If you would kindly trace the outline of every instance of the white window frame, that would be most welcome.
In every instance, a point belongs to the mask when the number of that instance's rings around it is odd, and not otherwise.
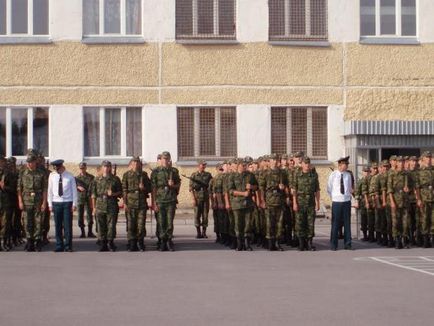
[[[140,0],[141,6],[140,10],[141,20],[141,33],[137,34],[126,34],[127,21],[126,18],[126,6],[127,0],[120,0],[120,33],[105,33],[104,27],[105,17],[105,0],[99,0],[99,34],[83,34],[83,36],[88,37],[127,37],[125,36],[132,37],[139,37],[143,36],[143,12],[144,8],[143,4],[143,0]]]
[[[102,107],[84,107],[83,111],[91,108],[99,110],[99,138],[100,156],[85,156],[83,155],[86,160],[99,159],[103,158],[112,159],[124,159],[128,158],[127,153],[127,108],[133,107],[136,108],[140,108],[142,111],[141,118],[142,116],[142,151],[141,156],[144,152],[143,131],[143,108],[140,106],[121,106],[123,107],[115,106],[106,106]],[[121,151],[120,155],[105,155],[105,109],[117,109],[121,111]],[[84,127],[83,129],[83,137],[84,135]]]
[[[416,35],[402,35],[402,0],[395,0],[395,26],[396,34],[381,34],[381,0],[375,0],[375,35],[365,35],[359,34],[363,38],[418,38],[418,29],[419,13],[418,15],[419,0],[415,0],[416,24]],[[359,7],[360,13],[360,19],[362,19],[361,12],[361,3]]]
[[[33,131],[34,109],[37,107],[2,107],[6,109],[5,119],[6,131],[6,157],[13,156],[12,149],[12,111],[21,110],[27,110],[27,148],[33,148],[33,142],[34,138]],[[48,139],[50,139],[50,119],[48,119]],[[27,157],[24,155],[13,155],[18,159],[24,159]],[[48,112],[50,107],[44,106],[40,106],[43,108],[48,108]],[[48,155],[49,153],[49,142],[48,144]]]
[[[50,0],[48,2],[48,12],[49,10],[48,19],[48,34],[33,35],[33,30],[33,0],[28,0],[28,7],[27,18],[28,28],[27,33],[12,33],[12,8],[11,4],[13,0],[6,0],[6,34],[0,35],[0,37],[46,37],[50,35],[50,23],[49,25],[50,17],[50,11],[51,9]]]

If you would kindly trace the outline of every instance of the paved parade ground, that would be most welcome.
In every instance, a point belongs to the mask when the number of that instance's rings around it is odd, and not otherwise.
[[[251,252],[235,252],[214,243],[214,238],[194,240],[195,231],[190,220],[176,220],[175,231],[176,252],[157,252],[154,239],[147,238],[147,252],[126,253],[125,223],[118,224],[118,252],[97,253],[94,239],[74,239],[74,253],[54,253],[54,240],[40,253],[24,253],[22,247],[7,253],[0,253],[0,325],[16,326],[59,325],[248,325],[418,325],[431,324],[434,316],[434,249],[420,249],[400,250],[379,248],[375,245],[354,241],[355,251],[329,251],[328,236],[330,228],[329,220],[318,221],[316,243],[318,252],[302,252],[286,247],[284,252],[268,252],[262,249]]]

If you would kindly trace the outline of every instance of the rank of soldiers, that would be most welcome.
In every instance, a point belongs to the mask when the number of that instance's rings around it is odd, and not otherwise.
[[[119,211],[118,199],[123,198],[126,220],[128,251],[145,251],[146,223],[147,210],[151,209],[157,222],[156,235],[158,240],[157,247],[160,251],[174,251],[173,234],[173,225],[182,176],[188,179],[194,214],[196,238],[207,238],[208,216],[210,208],[212,209],[216,242],[239,251],[252,251],[255,245],[273,251],[283,251],[283,244],[311,251],[315,250],[313,239],[315,235],[315,216],[320,204],[320,189],[318,175],[309,158],[301,152],[279,156],[275,154],[264,156],[255,160],[250,157],[239,159],[234,158],[217,165],[214,175],[206,170],[207,162],[199,160],[197,171],[189,176],[181,175],[172,164],[170,153],[165,151],[157,157],[158,164],[149,175],[144,171],[140,157],[133,157],[121,180],[116,174],[116,167],[104,160],[94,176],[88,173],[86,162],[79,165],[80,172],[76,177],[78,196],[78,225],[81,231],[80,237],[98,238],[99,251],[115,251],[116,229]],[[354,194],[357,211],[361,218],[362,241],[376,242],[380,245],[399,248],[414,246],[431,247],[434,228],[432,217],[434,210],[434,179],[431,152],[424,152],[420,158],[395,156],[378,164],[374,162],[363,168],[363,175],[356,184]],[[36,151],[29,149],[26,164],[17,167],[15,158],[0,157],[0,250],[7,251],[24,243],[26,251],[40,251],[49,241],[50,213],[47,206],[47,182],[50,172],[43,156]]]

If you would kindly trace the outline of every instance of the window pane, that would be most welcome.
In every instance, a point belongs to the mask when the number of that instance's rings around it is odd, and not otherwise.
[[[193,19],[192,0],[176,0],[176,35],[192,35],[193,31]]]
[[[396,33],[396,17],[395,0],[381,0],[380,15],[381,25],[381,29],[380,34],[383,35],[395,35]]]
[[[6,155],[6,108],[0,108],[0,154],[2,155]]]
[[[5,35],[6,33],[6,0],[0,0],[0,35]]]
[[[236,120],[236,112],[235,108],[221,108],[220,111],[221,121],[220,126],[221,124],[221,141],[220,139],[221,147],[221,157],[233,157],[237,155],[237,143]]]
[[[271,115],[271,130],[272,152],[274,153],[283,154],[287,152],[287,125],[286,116],[287,108],[279,108],[275,107],[277,108],[272,108]]]
[[[48,108],[34,108],[33,129],[33,148],[41,152],[44,156],[48,156],[49,151],[48,150],[48,139],[49,127]]]
[[[105,155],[121,155],[121,109],[105,109]]]
[[[28,146],[27,140],[28,122],[28,118],[27,109],[11,109],[12,123],[12,156],[22,156],[26,154]]]
[[[305,7],[305,0],[290,0],[290,34],[295,35],[306,35],[306,30]]]
[[[111,34],[119,34],[120,32],[120,0],[105,0],[104,5],[104,33]]]
[[[311,35],[320,36],[327,36],[327,0],[311,0]]]
[[[285,33],[285,23],[284,0],[269,0],[269,31],[270,39],[272,35],[273,36],[283,36]]]
[[[126,33],[130,35],[133,34],[141,34],[141,1],[139,0],[127,0],[126,5]]]
[[[220,0],[219,3],[219,35],[235,35],[235,5],[234,0]]]
[[[12,33],[21,34],[27,34],[28,32],[28,4],[27,0],[13,0],[12,2],[11,0],[11,5]]]
[[[326,159],[327,157],[327,109],[312,109],[312,142],[313,140],[312,149],[313,153],[312,154],[314,158],[321,158]]]
[[[94,107],[84,108],[84,156],[100,156],[100,119],[99,108]]]
[[[306,109],[300,108],[293,108],[292,111],[292,151],[296,152],[297,151],[303,151],[306,155],[307,145],[307,113]]]
[[[415,0],[402,0],[402,35],[405,36],[416,36],[416,9]]]
[[[135,155],[140,156],[142,155],[142,108],[134,108],[130,107],[132,108],[127,108],[127,123],[126,121],[127,127],[127,133],[126,137],[127,145],[127,155],[131,156]]]
[[[99,0],[83,0],[83,31],[84,35],[98,35],[99,33]]]
[[[361,35],[367,36],[376,35],[375,20],[375,0],[361,0],[361,31]]]
[[[215,139],[215,110],[212,108],[203,108],[199,110],[200,114],[200,156],[216,156]]]
[[[33,0],[33,34],[36,35],[48,35],[49,33],[49,7],[48,0]]]
[[[214,0],[203,0],[197,2],[198,4],[198,33],[201,34],[213,34],[214,32],[214,5],[213,7]]]
[[[194,157],[194,108],[178,108],[177,112],[178,132],[178,151],[179,157]]]

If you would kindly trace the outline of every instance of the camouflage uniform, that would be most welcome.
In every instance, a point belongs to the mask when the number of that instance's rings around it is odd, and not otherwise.
[[[4,183],[4,187],[0,189],[0,250],[9,250],[7,242],[10,234],[11,222],[9,214],[7,214],[8,198],[7,189],[9,185],[8,174],[6,167],[2,167],[4,168],[0,168],[0,180]],[[1,156],[0,160],[5,162],[5,158]]]
[[[21,221],[21,213],[18,207],[17,187],[18,179],[18,172],[14,169],[7,173],[5,181],[5,187],[4,189],[6,197],[4,203],[5,201],[6,218],[10,225],[10,236],[15,246],[17,246],[18,242],[21,237],[22,228]]]
[[[225,230],[224,221],[224,216],[225,212],[224,208],[223,189],[223,173],[217,173],[210,183],[210,193],[212,200],[213,213],[214,225],[214,231],[216,234],[216,242],[223,243],[224,239]],[[222,167],[220,165],[216,167],[219,169]]]
[[[80,228],[82,233],[81,236],[83,238],[85,237],[85,233],[84,228],[85,228],[84,219],[84,213],[86,212],[87,223],[88,229],[88,237],[94,237],[92,231],[93,224],[93,220],[92,209],[90,203],[90,192],[92,183],[95,177],[87,172],[83,174],[80,174],[75,177],[77,186],[81,186],[86,190],[82,191],[77,191],[78,196],[77,200],[78,220],[78,225]]]
[[[208,225],[209,203],[209,188],[212,177],[211,173],[205,171],[201,172],[197,171],[190,176],[189,190],[193,195],[195,199],[196,205],[194,208],[194,223],[197,230],[197,238],[207,238],[206,231]],[[202,227],[202,231],[201,233],[200,227]],[[203,164],[202,161],[198,163]]]
[[[357,183],[355,191],[355,200],[358,202],[359,206],[358,210],[359,209],[361,220],[361,230],[363,234],[363,239],[362,237],[363,242],[368,240],[367,234],[368,226],[368,215],[362,191],[363,188],[368,188],[368,184],[369,176],[362,176]],[[366,170],[369,171],[369,168]]]
[[[230,209],[227,209],[227,218],[228,234],[228,238],[227,245],[231,245],[231,249],[235,249],[236,247],[235,223],[235,219],[234,214],[232,208],[228,208]],[[223,183],[223,191],[226,195],[228,197],[229,203],[230,205],[231,199],[230,200],[231,195],[229,193],[229,181],[231,177],[231,175],[235,172],[228,171],[228,172],[224,174]]]

